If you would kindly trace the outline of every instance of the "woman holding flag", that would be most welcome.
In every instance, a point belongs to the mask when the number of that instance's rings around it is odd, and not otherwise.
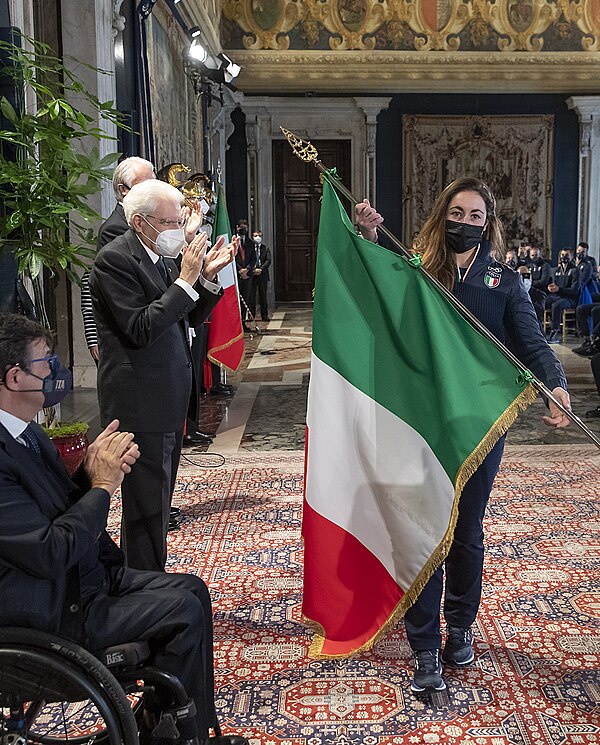
[[[423,267],[449,290],[552,391],[557,400],[570,410],[570,402],[562,367],[541,332],[532,303],[517,273],[499,260],[506,254],[502,227],[496,212],[495,198],[485,183],[475,178],[460,178],[448,185],[436,200],[432,211],[415,241],[414,251],[421,255]],[[405,616],[405,627],[414,658],[413,691],[442,690],[446,687],[442,675],[442,663],[454,667],[468,666],[474,659],[472,627],[480,605],[484,554],[483,519],[495,477],[500,465],[504,444],[503,435],[464,486],[460,497],[458,517],[450,550],[445,560],[446,582],[443,609],[446,625],[446,640],[443,652],[440,625],[444,567],[440,566],[433,574]],[[377,243],[377,226],[383,222],[381,215],[365,200],[356,205],[356,221],[364,238]],[[562,428],[569,424],[568,418],[550,401],[550,413],[542,419],[547,426]]]

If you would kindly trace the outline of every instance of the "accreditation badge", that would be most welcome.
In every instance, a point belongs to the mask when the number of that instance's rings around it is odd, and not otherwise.
[[[484,282],[487,287],[491,289],[498,287],[501,281],[502,269],[501,267],[493,266],[488,266],[488,267],[484,276]]]

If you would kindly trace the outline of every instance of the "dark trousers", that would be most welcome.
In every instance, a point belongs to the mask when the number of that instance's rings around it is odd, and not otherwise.
[[[600,353],[591,356],[591,368],[598,394],[600,397]]]
[[[90,650],[98,650],[115,644],[142,640],[149,641],[155,667],[177,676],[185,687],[189,697],[194,699],[197,709],[196,722],[200,738],[208,737],[208,728],[215,726],[212,611],[209,593],[203,580],[193,575],[142,571],[120,568],[115,573],[108,593],[100,593],[92,598],[85,609],[84,630],[87,636],[86,645]]]
[[[483,519],[493,483],[501,462],[505,438],[502,436],[464,487],[459,504],[459,513],[451,548],[445,561],[446,581],[443,612],[447,624],[467,628],[473,624],[480,604],[484,555]],[[405,624],[408,640],[413,651],[441,648],[440,611],[442,598],[444,567],[440,566],[432,576],[414,604],[405,615]]]
[[[195,329],[195,335],[192,339],[191,352],[195,383],[192,387],[186,420],[186,432],[193,432],[198,428],[200,395],[203,387],[204,389],[204,363],[206,358],[208,341],[208,332],[209,328],[208,324],[203,324]]]
[[[125,476],[121,489],[122,495],[121,546],[125,553],[128,566],[137,569],[163,571],[166,563],[166,540],[172,496],[175,485],[181,450],[183,431],[175,432],[138,432],[134,433],[140,452],[140,456],[131,472]]]
[[[249,304],[250,310],[253,316],[256,316],[256,295],[258,291],[261,318],[264,322],[268,317],[267,293],[268,281],[261,276],[260,276],[253,278],[253,287],[251,295],[251,303]]]
[[[549,294],[546,300],[546,307],[551,307],[551,314],[552,322],[551,327],[553,331],[559,331],[562,319],[562,311],[565,309],[575,308],[577,304],[577,299],[573,298],[562,298],[555,294]]]
[[[592,328],[596,326],[600,321],[600,303],[595,302],[590,304],[582,304],[576,307],[576,324],[578,333],[580,337],[590,336],[592,332],[590,328],[589,319],[592,318]]]
[[[544,318],[544,313],[546,298],[546,293],[536,288],[532,287],[529,290],[529,295],[535,310],[541,330],[543,330]]]
[[[242,322],[246,320],[247,314],[246,305],[249,309],[252,301],[251,298],[253,291],[253,281],[252,277],[245,279],[238,278],[239,288],[240,295],[244,302],[240,302]]]

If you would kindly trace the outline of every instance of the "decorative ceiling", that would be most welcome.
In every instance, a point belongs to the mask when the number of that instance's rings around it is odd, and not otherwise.
[[[600,0],[394,0],[221,0],[220,42],[244,68],[238,86],[245,92],[357,92],[435,91],[454,92],[600,92]]]

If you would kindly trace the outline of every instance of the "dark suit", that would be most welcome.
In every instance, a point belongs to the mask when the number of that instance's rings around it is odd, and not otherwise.
[[[253,286],[251,296],[250,311],[255,316],[256,302],[256,294],[258,291],[261,316],[262,320],[268,320],[267,286],[270,278],[269,269],[272,260],[271,251],[267,246],[261,244],[255,247],[256,260],[255,268],[261,268],[261,275],[253,275]]]
[[[99,336],[100,356],[98,371],[98,393],[101,422],[104,426],[116,417],[121,421],[121,428],[135,433],[141,456],[131,474],[127,475],[122,485],[123,501],[122,542],[129,566],[142,569],[163,569],[166,561],[166,536],[171,500],[179,461],[184,424],[192,385],[192,361],[189,345],[188,314],[193,311],[198,324],[208,316],[220,297],[199,286],[200,296],[196,304],[181,286],[171,283],[179,276],[175,261],[165,259],[170,276],[168,288],[157,268],[133,231],[129,230],[100,250],[90,276],[90,287]]]
[[[112,213],[102,224],[99,230],[97,241],[97,248],[99,250],[117,237],[124,234],[129,228],[128,224],[125,217],[124,209],[122,203],[117,203]]]
[[[105,531],[110,502],[109,493],[103,489],[92,489],[82,467],[69,478],[54,446],[38,425],[32,424],[42,455],[21,444],[0,424],[0,596],[0,625],[19,625],[61,634],[94,651],[118,643],[151,639],[156,666],[178,676],[198,706],[197,726],[203,735],[215,722],[212,656],[212,618],[210,598],[205,583],[196,576],[137,571],[123,567],[123,555]]]
[[[125,233],[129,228],[125,216],[124,209],[121,203],[117,203],[112,213],[102,224],[99,230],[97,241],[97,249],[99,250],[104,246],[115,238]],[[89,271],[86,271],[81,278],[81,309],[84,322],[84,332],[88,348],[98,344],[98,338],[96,324],[93,315],[93,310],[91,297],[89,287]]]
[[[241,303],[241,319],[245,322],[247,314],[246,305],[250,308],[253,286],[253,273],[256,262],[255,246],[253,240],[248,236],[240,237],[240,246],[235,258],[236,265],[236,269],[238,273],[238,283],[240,295],[244,302]],[[248,268],[248,275],[245,279],[240,276],[239,270],[243,268]]]

